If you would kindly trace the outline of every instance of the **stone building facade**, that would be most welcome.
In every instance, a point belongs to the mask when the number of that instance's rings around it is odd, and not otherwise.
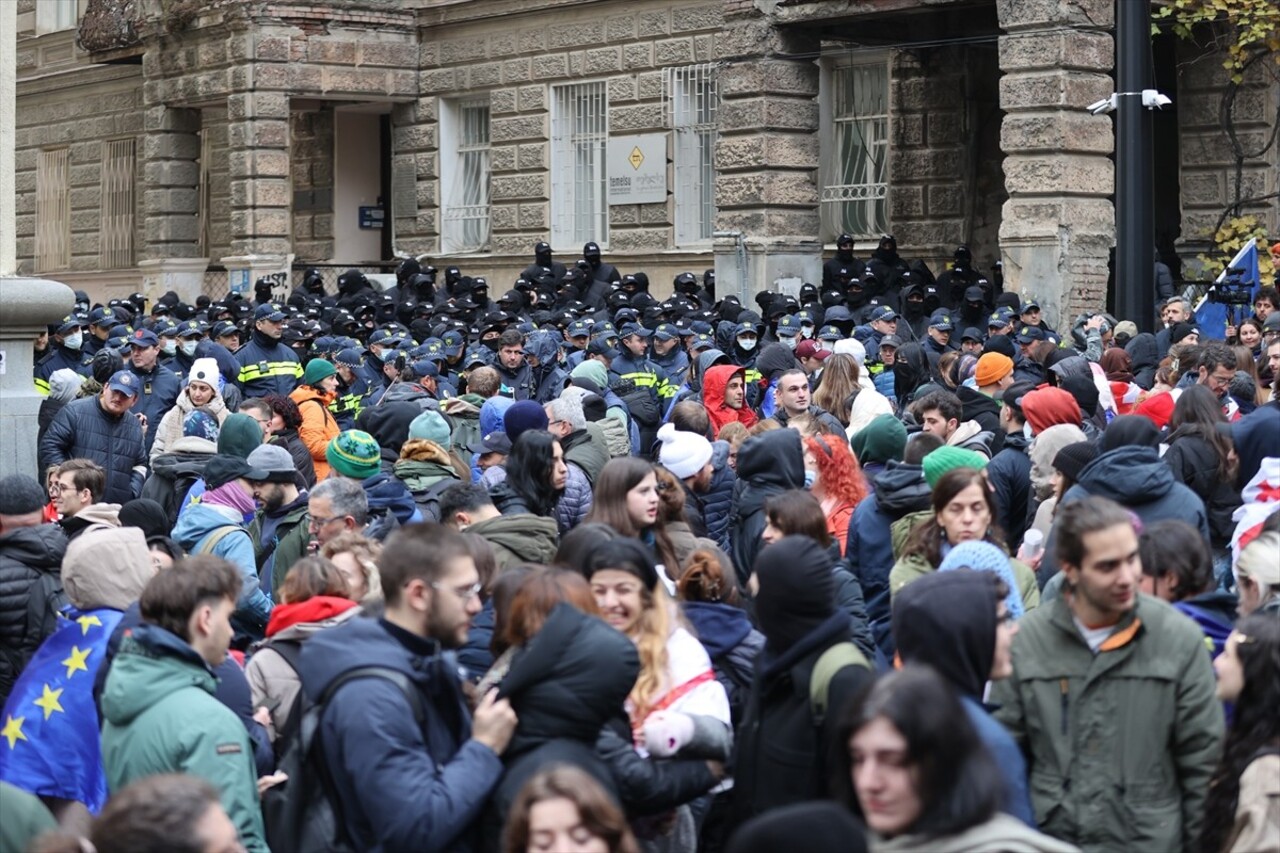
[[[957,244],[968,243],[982,268],[1002,259],[1006,286],[1040,296],[1052,321],[1105,299],[1114,229],[1113,119],[1083,109],[1113,91],[1112,0],[209,0],[19,0],[18,233],[23,269],[107,293],[139,286],[197,292],[209,267],[225,267],[244,282],[291,261],[368,265],[403,251],[461,267],[503,290],[530,259],[534,242],[550,238],[560,259],[571,262],[590,238],[623,270],[645,269],[661,294],[677,272],[715,268],[721,295],[814,281],[837,232],[851,229],[867,251],[882,231],[895,234],[906,257],[921,257],[939,272]],[[1202,252],[1223,208],[1237,198],[1280,233],[1280,152],[1265,145],[1280,108],[1280,84],[1258,68],[1232,96],[1236,150],[1218,120],[1227,82],[1220,56],[1162,36],[1156,40],[1156,78],[1175,108],[1156,117],[1157,242],[1167,260]],[[621,192],[629,150],[644,165],[647,192]],[[51,20],[48,5],[70,6]]]

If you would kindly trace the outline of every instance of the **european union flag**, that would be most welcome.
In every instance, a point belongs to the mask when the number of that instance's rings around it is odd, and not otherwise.
[[[1228,321],[1228,309],[1225,304],[1212,301],[1206,295],[1195,308],[1194,314],[1197,326],[1201,333],[1201,341],[1206,338],[1223,339]],[[1240,249],[1230,263],[1228,269],[1243,270],[1239,281],[1250,286],[1250,293],[1255,296],[1260,284],[1258,249],[1255,241],[1251,240]],[[1228,277],[1225,269],[1216,279],[1215,284],[1222,284]],[[1250,311],[1246,310],[1237,316],[1237,320],[1249,315]]]
[[[83,802],[94,815],[106,804],[108,792],[100,751],[99,719],[92,692],[97,669],[104,660],[108,640],[123,614],[110,608],[81,612],[69,608],[66,619],[59,619],[58,628],[45,640],[18,679],[0,717],[0,779],[36,795],[50,796]]]

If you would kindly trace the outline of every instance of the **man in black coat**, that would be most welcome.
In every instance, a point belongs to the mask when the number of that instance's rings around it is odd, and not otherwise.
[[[40,443],[40,456],[48,465],[60,464],[72,458],[88,458],[100,465],[107,474],[102,502],[123,504],[139,496],[146,475],[148,459],[141,422],[130,411],[141,391],[142,383],[135,374],[126,369],[113,374],[99,396],[79,399],[67,404],[56,415]]]
[[[836,659],[839,649],[819,665],[833,647],[849,643],[850,631],[849,616],[835,608],[831,555],[810,537],[787,536],[762,551],[754,564],[753,579],[757,589],[756,616],[767,643],[756,661],[756,673],[736,740],[734,762],[733,820],[738,824],[769,809],[828,796],[828,759],[846,745],[835,743],[835,733],[843,709],[872,674],[865,658],[850,645],[844,646],[845,656]],[[814,678],[824,682],[825,707],[815,707],[811,694]]]
[[[44,612],[40,591],[42,585],[61,590],[60,569],[67,545],[66,537],[60,525],[43,523],[44,493],[38,482],[26,475],[16,474],[0,479],[0,706],[4,703],[18,676],[56,623],[54,614]],[[33,610],[42,618],[30,619]]]

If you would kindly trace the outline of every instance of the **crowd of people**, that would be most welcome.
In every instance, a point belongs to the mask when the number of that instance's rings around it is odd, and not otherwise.
[[[404,260],[386,291],[349,269],[331,294],[314,270],[284,299],[264,278],[251,298],[78,301],[36,344],[41,480],[10,472],[0,485],[0,851],[768,851],[1262,851],[1280,847],[1280,295],[1267,285],[1224,340],[1203,335],[1182,296],[1163,301],[1158,332],[1096,310],[1051,329],[1036,299],[976,270],[965,246],[942,275],[903,260],[888,235],[866,262],[843,236],[819,283],[757,296],[755,308],[716,294],[713,272],[675,276],[671,297],[657,299],[644,272],[622,275],[592,242],[567,266],[542,242],[512,288],[492,299],[487,280]]]

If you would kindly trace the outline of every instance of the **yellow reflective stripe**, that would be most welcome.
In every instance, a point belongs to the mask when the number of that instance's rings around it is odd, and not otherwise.
[[[750,368],[745,371],[744,380],[748,383],[759,382],[762,378],[762,374],[757,370],[753,368]]]
[[[38,393],[43,396],[48,396],[51,392],[50,386],[48,381],[37,377],[34,381],[35,388]]]
[[[658,377],[652,373],[643,371],[626,374],[620,374],[620,379],[631,381],[638,387],[655,387],[658,383]]]
[[[297,362],[276,362],[267,364],[267,371],[260,370],[261,364],[257,363],[244,366],[238,374],[238,381],[244,382],[267,377],[285,375],[291,376],[296,378],[301,376],[303,372]]]

